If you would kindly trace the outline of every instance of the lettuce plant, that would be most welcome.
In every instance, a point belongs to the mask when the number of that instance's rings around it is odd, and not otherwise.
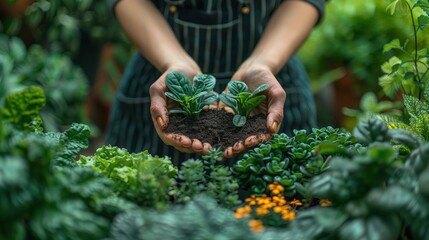
[[[228,86],[229,92],[225,91],[219,96],[221,101],[233,109],[235,115],[233,119],[234,126],[241,127],[246,123],[248,117],[254,108],[264,101],[266,97],[265,95],[256,95],[268,89],[268,85],[263,84],[258,87],[252,92],[249,91],[248,86],[244,82],[240,81],[229,81]]]
[[[181,109],[176,109],[170,110],[170,113],[182,113],[186,115],[184,116],[198,118],[200,113],[204,106],[214,103],[218,100],[218,94],[212,90],[216,83],[216,79],[211,75],[206,74],[202,74],[195,76],[192,82],[185,76],[181,73],[177,71],[174,71],[167,74],[166,79],[166,84],[168,88],[171,92],[166,92],[165,95],[180,104]]]

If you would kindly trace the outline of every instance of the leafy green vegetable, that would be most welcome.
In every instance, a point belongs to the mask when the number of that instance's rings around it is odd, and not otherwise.
[[[181,107],[181,109],[170,110],[170,113],[182,113],[189,117],[199,118],[198,117],[204,106],[214,103],[218,100],[218,94],[212,90],[216,84],[216,80],[212,75],[202,74],[195,76],[192,82],[185,76],[181,72],[174,71],[167,74],[166,79],[166,84],[168,88],[171,92],[166,92],[165,95],[170,98],[179,103]]]
[[[5,99],[4,106],[0,111],[0,117],[5,120],[13,124],[15,128],[21,130],[32,131],[36,130],[41,131],[42,129],[41,127],[42,121],[40,117],[40,110],[44,107],[45,103],[45,96],[43,90],[39,87],[34,86],[13,94],[7,95]]]
[[[247,85],[241,81],[229,81],[228,86],[229,92],[225,91],[219,96],[221,101],[233,109],[235,115],[233,119],[234,126],[241,127],[246,123],[247,118],[255,107],[256,107],[264,101],[266,97],[265,95],[256,95],[268,89],[268,85],[263,84],[256,88],[253,92],[249,92]]]
[[[177,176],[177,168],[175,168],[168,157],[162,158],[150,155],[147,151],[136,153],[129,153],[126,149],[110,146],[101,146],[93,156],[81,156],[78,162],[82,166],[86,166],[90,167],[95,171],[110,179],[114,182],[114,191],[120,196],[144,207],[149,207],[164,208],[169,205],[169,194],[175,185],[175,179]]]

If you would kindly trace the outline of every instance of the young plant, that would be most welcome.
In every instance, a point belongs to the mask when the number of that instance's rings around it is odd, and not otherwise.
[[[216,79],[212,75],[202,74],[195,76],[192,82],[185,76],[181,72],[174,71],[167,74],[166,79],[166,84],[171,92],[166,92],[165,95],[170,98],[179,103],[182,109],[176,109],[170,110],[170,113],[182,113],[186,115],[184,116],[198,118],[200,113],[204,106],[214,103],[218,100],[218,93],[214,92],[213,89],[216,83]]]
[[[228,106],[232,108],[235,114],[233,120],[233,124],[238,127],[243,126],[246,122],[248,117],[254,108],[264,101],[266,97],[265,95],[256,95],[268,89],[268,85],[263,84],[258,87],[252,92],[249,91],[248,86],[244,82],[240,81],[229,81],[228,86],[229,92],[224,91],[220,96],[220,100]]]

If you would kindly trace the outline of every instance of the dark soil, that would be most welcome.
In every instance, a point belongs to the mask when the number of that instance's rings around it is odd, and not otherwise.
[[[209,110],[207,111],[202,111],[199,119],[190,118],[186,117],[182,114],[169,114],[169,124],[165,132],[168,133],[178,133],[189,137],[192,139],[198,139],[202,142],[208,142],[215,148],[219,147],[222,149],[232,145],[239,140],[243,140],[252,135],[267,134],[266,123],[266,116],[262,114],[249,117],[246,123],[243,127],[238,127],[234,126],[232,120],[234,115],[223,110]]]

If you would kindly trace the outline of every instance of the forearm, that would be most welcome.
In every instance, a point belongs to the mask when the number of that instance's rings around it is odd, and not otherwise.
[[[276,10],[270,19],[262,37],[249,58],[248,61],[267,66],[273,74],[277,74],[280,70],[303,43],[311,31],[318,20],[319,14],[315,7],[305,1],[295,0],[285,0]]]
[[[163,72],[173,65],[182,62],[190,62],[191,64],[195,64],[191,58],[182,47],[176,38],[172,30],[160,12],[156,8],[151,1],[145,0],[121,0],[115,7],[115,13],[124,31],[133,43],[148,60],[159,70]]]

